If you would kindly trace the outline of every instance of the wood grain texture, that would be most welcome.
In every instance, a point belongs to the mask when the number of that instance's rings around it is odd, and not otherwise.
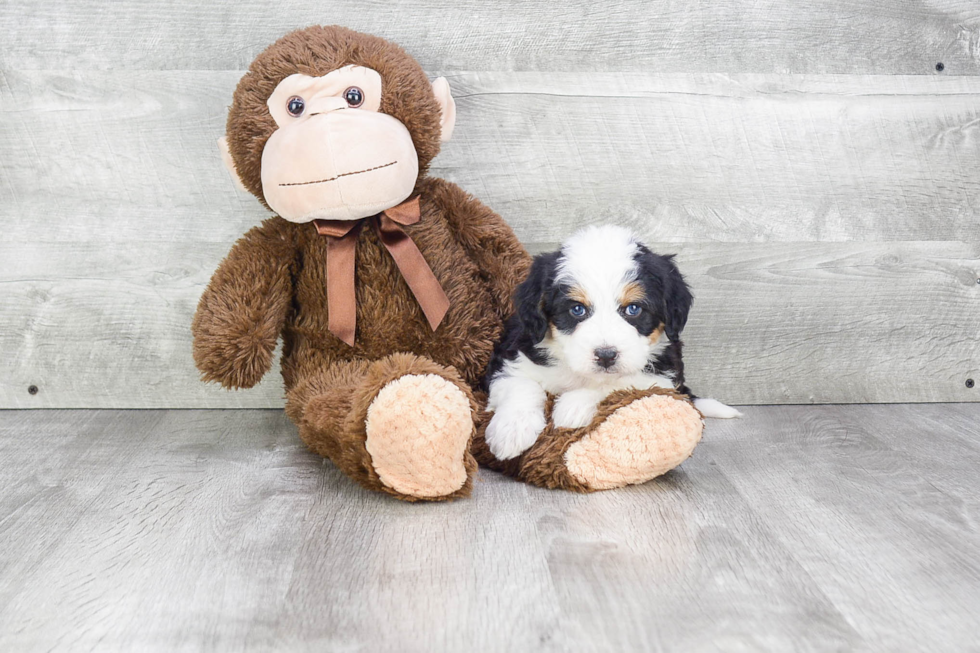
[[[637,71],[819,73],[934,74],[937,61],[946,63],[944,74],[977,74],[980,70],[980,15],[974,0],[903,0],[887,3],[876,0],[838,0],[776,3],[747,0],[696,3],[671,1],[622,0],[599,4],[582,0],[560,2],[513,0],[341,0],[325,5],[300,1],[247,0],[233,4],[190,1],[75,0],[57,3],[5,3],[0,6],[0,34],[4,34],[3,64],[10,69],[243,69],[261,49],[289,30],[313,24],[339,24],[389,38],[404,45],[425,67],[451,70]]]
[[[951,242],[891,243],[650,243],[660,253],[677,253],[677,261],[697,296],[684,337],[688,384],[699,394],[738,404],[779,403],[848,403],[914,401],[979,401],[978,389],[965,387],[965,378],[980,379],[980,284],[980,245]],[[228,246],[222,243],[118,243],[109,250],[101,243],[0,244],[0,354],[8,363],[0,380],[0,405],[11,407],[281,407],[283,394],[277,364],[258,388],[230,393],[200,383],[192,362],[189,324],[200,293]],[[27,394],[30,384],[40,387],[38,395]]]
[[[281,407],[285,399],[276,359],[271,373],[253,390],[230,392],[202,383],[192,361],[190,323],[199,298],[218,262],[228,253],[225,244],[155,243],[120,243],[110,247],[98,243],[70,244],[0,245],[4,273],[0,278],[0,325],[3,353],[8,363],[3,376],[4,393],[18,398],[11,405],[24,408],[23,399],[40,400],[35,407]],[[26,393],[29,384],[41,388],[36,397]]]
[[[974,605],[980,586],[980,572],[976,552],[980,545],[978,488],[974,472],[980,461],[980,437],[976,410],[961,411],[943,406],[865,406],[815,411],[787,408],[752,409],[745,423],[722,426],[713,459],[763,521],[780,525],[771,532],[772,540],[794,551],[799,564],[813,580],[813,587],[834,603],[864,640],[875,642],[883,650],[969,650],[975,646],[976,621],[964,622],[958,606]],[[950,414],[971,415],[971,426],[950,419]],[[760,464],[758,451],[765,451],[765,464]],[[934,612],[928,606],[944,606]]]
[[[280,411],[0,411],[0,591],[0,649],[22,651],[102,650],[621,651],[773,650],[814,651],[970,650],[975,644],[975,608],[980,598],[980,497],[975,470],[980,461],[980,405],[750,407],[741,421],[709,421],[704,442],[678,470],[645,485],[586,496],[532,488],[482,469],[471,499],[446,504],[408,505],[360,489],[304,447]]]
[[[970,1],[909,0],[885,9],[870,0],[842,0],[816,5],[618,3],[603,10],[581,4],[440,2],[336,3],[329,8],[340,22],[420,46],[416,54],[432,74],[448,73],[458,101],[459,125],[432,172],[458,183],[502,214],[531,249],[542,250],[586,223],[613,222],[630,226],[658,249],[678,252],[699,297],[687,334],[689,376],[696,391],[735,403],[979,400],[963,381],[980,375],[977,317],[980,227],[980,45],[980,16]],[[267,215],[253,198],[234,189],[215,147],[240,70],[273,37],[293,26],[323,21],[321,7],[249,2],[234,11],[213,3],[72,3],[0,6],[0,145],[0,358],[0,407],[277,407],[283,392],[274,372],[253,392],[227,393],[200,384],[190,358],[188,322],[205,283],[234,240]],[[948,66],[941,76],[931,69],[938,57]]]
[[[651,241],[785,241],[980,240],[980,78],[745,75],[470,73],[451,76],[460,115],[454,137],[435,161],[432,173],[460,184],[507,218],[525,242],[558,242],[581,224],[610,221],[632,225]],[[240,72],[174,71],[93,73],[0,73],[0,150],[10,154],[0,161],[0,214],[8,241],[231,241],[267,214],[251,196],[238,192],[222,167],[215,142],[224,130],[226,108]]]

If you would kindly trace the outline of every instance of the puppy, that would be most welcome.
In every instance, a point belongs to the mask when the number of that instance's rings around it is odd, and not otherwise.
[[[559,251],[536,256],[527,279],[515,292],[516,315],[507,323],[503,339],[495,349],[484,384],[489,393],[488,409],[494,413],[486,431],[486,442],[499,461],[516,457],[532,446],[547,423],[544,411],[547,393],[557,395],[552,418],[556,427],[578,428],[590,423],[600,402],[614,390],[661,388],[672,389],[694,397],[684,383],[681,335],[694,297],[670,256],[658,256],[642,245],[628,229],[614,226],[584,228],[566,241]],[[705,416],[728,418],[742,416],[737,410],[711,399],[695,399],[696,406]]]

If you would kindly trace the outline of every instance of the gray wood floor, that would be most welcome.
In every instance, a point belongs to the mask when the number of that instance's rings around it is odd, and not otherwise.
[[[980,588],[980,404],[749,407],[742,421],[710,422],[703,445],[680,469],[648,485],[588,496],[537,490],[482,469],[473,499],[442,505],[406,505],[358,489],[302,446],[280,411],[3,411],[0,419],[0,650],[330,650],[361,651],[522,650],[795,650],[977,650]]]

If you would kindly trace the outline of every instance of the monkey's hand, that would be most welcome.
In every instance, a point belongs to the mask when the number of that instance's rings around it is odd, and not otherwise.
[[[192,325],[194,360],[205,381],[219,383],[226,388],[249,388],[255,385],[270,368],[275,345],[283,327],[292,296],[292,268],[295,263],[295,247],[274,218],[251,230],[238,241],[216,271],[201,298]]]

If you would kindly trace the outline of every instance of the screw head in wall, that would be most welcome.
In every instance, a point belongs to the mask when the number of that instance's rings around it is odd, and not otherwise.
[[[939,62],[940,63],[937,63],[935,67],[936,71],[941,72],[943,71],[945,67],[943,63]]]
[[[975,384],[974,379],[971,378],[967,378],[965,384],[967,388],[973,388]]]
[[[31,395],[37,395],[39,391],[38,387],[35,385],[30,385],[28,388],[28,393]]]

